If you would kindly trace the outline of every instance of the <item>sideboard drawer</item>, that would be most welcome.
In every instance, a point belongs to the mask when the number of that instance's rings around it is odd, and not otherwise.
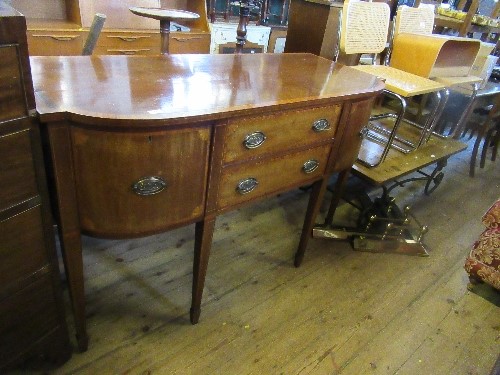
[[[208,54],[210,49],[210,33],[197,33],[175,32],[171,32],[169,40],[169,54]]]
[[[160,33],[149,33],[129,32],[125,31],[121,32],[115,32],[103,31],[100,36],[97,45],[93,54],[113,54],[132,55],[155,54],[160,54]]]
[[[31,148],[31,142],[29,130],[25,130],[19,132],[0,136],[0,185],[1,199],[0,210],[5,209],[22,201],[38,195],[38,190],[34,168],[34,163]],[[29,121],[27,118],[21,121]]]
[[[73,127],[72,132],[73,152],[79,215],[82,229],[90,234],[98,236],[121,237],[125,235],[129,237],[159,232],[172,226],[191,221],[202,216],[204,212],[205,193],[208,169],[208,149],[210,134],[209,128],[201,128],[181,130],[128,133],[98,131]]]
[[[87,33],[82,30],[63,31],[49,30],[28,30],[27,34],[29,51],[30,56],[51,56],[74,55],[81,55]]]
[[[289,111],[268,115],[231,120],[226,128],[223,162],[228,163],[237,160],[243,160],[257,157],[267,153],[271,153],[333,139],[335,135],[342,105],[338,105],[303,110]]]
[[[318,147],[261,161],[233,165],[223,168],[217,202],[218,209],[252,200],[259,197],[275,193],[310,182],[324,173],[330,150],[330,144]]]

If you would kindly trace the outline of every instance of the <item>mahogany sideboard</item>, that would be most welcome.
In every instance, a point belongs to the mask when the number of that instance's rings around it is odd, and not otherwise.
[[[39,130],[35,114],[35,105],[26,38],[26,23],[24,17],[0,0],[0,191],[0,374],[28,357],[43,355],[54,361],[61,362],[69,358],[71,351],[62,298],[60,274],[56,254],[55,241],[46,183]]]
[[[190,316],[192,324],[198,323],[203,289],[216,216],[245,204],[305,185],[313,185],[296,259],[297,266],[304,253],[330,174],[351,169],[361,143],[360,129],[367,122],[374,99],[385,85],[376,77],[310,54],[244,54],[240,55],[184,55],[156,56],[32,57],[31,61],[38,114],[48,137],[57,198],[60,235],[70,288],[80,349],[85,351],[88,341],[85,326],[84,278],[82,264],[81,234],[110,238],[123,238],[144,236],[195,222],[195,258],[193,268],[193,289]]]

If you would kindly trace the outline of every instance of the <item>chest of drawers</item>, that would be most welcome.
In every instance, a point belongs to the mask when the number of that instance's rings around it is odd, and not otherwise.
[[[63,361],[70,356],[69,340],[62,303],[60,277],[56,256],[54,238],[41,151],[41,145],[38,127],[34,117],[34,98],[28,59],[24,17],[0,1],[0,110],[0,318],[0,373],[26,358],[43,354],[54,360]]]

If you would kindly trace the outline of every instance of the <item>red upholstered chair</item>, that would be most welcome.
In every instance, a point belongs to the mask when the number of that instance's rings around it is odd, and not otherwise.
[[[471,283],[485,282],[500,290],[500,197],[483,216],[482,221],[487,229],[480,235],[479,239],[475,242],[471,251],[466,260],[464,267],[469,275]]]

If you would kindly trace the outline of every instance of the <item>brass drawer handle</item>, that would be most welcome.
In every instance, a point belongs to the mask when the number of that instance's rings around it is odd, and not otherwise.
[[[328,120],[326,119],[319,119],[315,121],[314,122],[312,126],[312,130],[316,132],[321,132],[330,129],[330,125]]]
[[[248,149],[254,149],[259,147],[263,144],[266,139],[266,137],[264,133],[260,131],[256,131],[247,135],[246,136],[243,142],[244,147]]]
[[[111,52],[117,52],[126,55],[134,55],[141,52],[146,52],[151,50],[149,49],[109,49],[106,51]]]
[[[193,40],[198,40],[203,38],[201,37],[183,37],[185,38],[179,37],[170,37],[176,41],[181,42],[187,42]]]
[[[133,192],[138,195],[143,196],[147,196],[156,194],[160,192],[165,189],[167,185],[165,180],[160,177],[156,176],[147,176],[149,177],[144,177],[140,179],[132,185]]]
[[[150,38],[150,36],[107,36],[107,38],[110,38],[119,39],[126,42],[132,42],[136,41],[140,39],[146,38]]]
[[[58,41],[71,41],[77,39],[75,38],[79,38],[79,35],[49,35],[44,34],[40,35],[33,35],[33,37],[45,37],[54,39]]]
[[[247,194],[254,190],[258,185],[259,183],[257,179],[252,177],[250,177],[239,181],[238,185],[237,183],[236,191],[242,195]]]
[[[305,172],[303,173],[309,174],[313,172],[319,167],[319,163],[318,161],[314,159],[310,159],[304,163],[302,169]]]

